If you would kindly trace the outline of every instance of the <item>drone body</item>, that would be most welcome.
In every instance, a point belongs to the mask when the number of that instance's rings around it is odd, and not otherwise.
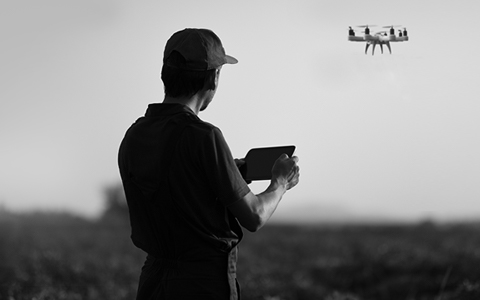
[[[363,32],[365,36],[355,36],[355,31],[349,26],[349,33],[348,40],[354,42],[366,42],[365,54],[367,54],[367,51],[370,45],[373,45],[372,50],[372,55],[374,55],[376,45],[380,45],[381,50],[383,55],[383,45],[386,45],[388,47],[390,54],[392,53],[390,43],[393,42],[401,42],[408,41],[409,37],[405,27],[403,31],[399,30],[399,34],[395,35],[394,27],[400,27],[400,25],[385,26],[382,28],[390,28],[388,35],[386,31],[381,31],[377,32],[372,35],[370,33],[370,28],[366,25],[362,25],[357,27],[365,28]],[[374,24],[369,26],[375,26]]]

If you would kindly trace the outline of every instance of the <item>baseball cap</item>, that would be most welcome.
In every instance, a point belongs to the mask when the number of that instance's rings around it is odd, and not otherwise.
[[[187,28],[173,34],[167,42],[165,47],[164,54],[163,63],[169,66],[184,69],[182,70],[202,71],[215,69],[225,64],[235,64],[239,61],[231,56],[225,54],[225,51],[219,38],[214,32],[208,29],[201,29]],[[177,52],[185,59],[185,63],[180,64],[168,59],[173,52]]]

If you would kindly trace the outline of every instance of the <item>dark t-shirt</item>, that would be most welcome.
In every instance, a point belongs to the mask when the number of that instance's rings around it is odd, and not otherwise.
[[[216,127],[199,119],[188,107],[180,104],[150,104],[144,117],[139,118],[127,131],[119,149],[119,166],[129,208],[133,243],[152,256],[174,261],[195,262],[226,257],[241,239],[242,231],[237,221],[226,207],[239,200],[247,194],[250,190],[237,168],[227,144],[220,130]]]

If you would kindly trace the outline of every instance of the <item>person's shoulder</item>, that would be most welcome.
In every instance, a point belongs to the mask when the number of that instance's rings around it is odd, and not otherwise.
[[[209,134],[214,133],[221,133],[221,130],[216,126],[208,122],[206,122],[198,118],[196,119],[191,121],[189,125],[193,130],[198,132],[199,133]]]
[[[208,122],[203,121],[199,119],[191,120],[184,130],[184,134],[182,138],[183,143],[189,147],[191,151],[202,153],[204,152],[205,146],[208,150],[213,145],[217,145],[223,144],[224,138],[222,133],[218,127]]]

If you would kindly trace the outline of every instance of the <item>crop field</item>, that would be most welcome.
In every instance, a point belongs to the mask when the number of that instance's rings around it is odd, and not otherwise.
[[[242,288],[242,299],[251,300],[339,299],[372,300],[419,300],[480,299],[480,227],[472,224],[442,225],[423,223],[415,225],[386,225],[302,226],[270,224],[254,234],[246,232],[240,247],[238,267],[238,278]],[[12,300],[75,299],[134,299],[138,275],[144,259],[144,254],[132,246],[129,237],[129,226],[123,220],[112,218],[94,222],[65,214],[41,213],[25,215],[16,215],[0,212],[0,299]]]

